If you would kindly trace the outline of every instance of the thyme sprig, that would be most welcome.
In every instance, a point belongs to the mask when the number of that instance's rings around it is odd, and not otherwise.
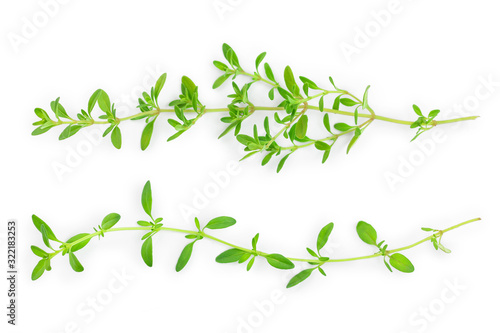
[[[149,180],[143,188],[141,199],[142,205],[148,219],[138,221],[136,227],[115,227],[122,217],[116,213],[111,213],[105,216],[101,224],[91,233],[80,233],[62,242],[54,233],[47,223],[34,214],[32,218],[35,227],[40,231],[46,250],[36,246],[31,246],[32,252],[40,258],[32,273],[31,280],[37,280],[46,271],[51,271],[51,260],[60,254],[63,256],[68,255],[70,265],[74,271],[81,272],[85,269],[74,253],[86,247],[92,239],[104,237],[106,233],[124,231],[137,231],[144,232],[142,237],[141,256],[146,265],[151,267],[153,263],[153,238],[158,232],[165,231],[183,234],[189,241],[180,254],[174,270],[178,272],[182,270],[191,258],[195,244],[204,239],[210,239],[230,248],[218,255],[214,260],[219,263],[246,263],[246,269],[250,270],[257,258],[263,258],[274,268],[286,270],[295,268],[294,262],[302,262],[309,263],[310,267],[293,276],[287,285],[288,289],[307,279],[316,270],[326,276],[323,265],[327,264],[376,258],[381,257],[387,268],[392,272],[392,268],[402,272],[409,273],[414,272],[414,267],[410,260],[400,253],[424,243],[429,242],[437,249],[449,254],[450,251],[441,244],[443,234],[460,227],[480,220],[480,218],[475,218],[442,230],[427,228],[421,229],[433,234],[405,247],[389,249],[385,241],[378,241],[375,229],[369,224],[363,221],[358,222],[356,229],[358,235],[363,242],[376,247],[378,251],[370,255],[346,258],[332,258],[322,255],[321,251],[329,240],[334,227],[334,223],[329,223],[321,229],[317,237],[315,250],[306,247],[309,258],[301,258],[287,257],[281,254],[264,252],[258,249],[259,232],[251,239],[251,248],[236,245],[216,237],[206,232],[207,229],[212,230],[224,229],[232,226],[237,223],[233,217],[222,216],[211,219],[203,227],[198,218],[194,219],[195,229],[189,230],[170,227],[165,226],[161,217],[154,217],[152,213],[152,206],[153,198]],[[52,245],[58,244],[58,250]]]

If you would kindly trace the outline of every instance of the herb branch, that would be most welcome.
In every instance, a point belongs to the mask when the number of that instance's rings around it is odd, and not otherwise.
[[[164,226],[162,217],[154,218],[152,212],[152,196],[151,185],[149,181],[144,186],[141,199],[142,205],[148,219],[138,221],[136,227],[114,227],[122,217],[116,213],[111,213],[105,216],[101,224],[91,233],[80,233],[63,242],[57,238],[51,228],[41,219],[35,215],[31,216],[35,227],[40,231],[46,250],[36,246],[31,246],[32,252],[40,258],[32,273],[31,280],[36,280],[41,277],[44,272],[51,270],[51,260],[59,254],[63,256],[68,255],[70,265],[74,271],[81,272],[85,269],[74,253],[85,247],[92,239],[104,237],[106,233],[125,231],[140,231],[145,232],[142,237],[141,256],[146,265],[151,267],[153,263],[153,236],[161,231],[166,231],[183,234],[189,242],[180,253],[175,269],[178,273],[185,267],[191,257],[195,243],[206,238],[225,245],[230,248],[217,256],[215,260],[219,263],[246,263],[246,269],[250,271],[257,257],[263,258],[273,267],[286,270],[295,268],[294,262],[305,262],[312,266],[293,276],[286,287],[292,287],[305,280],[316,270],[326,276],[323,266],[328,263],[334,263],[361,260],[382,257],[387,268],[392,272],[392,268],[407,273],[414,272],[414,265],[401,252],[417,246],[423,243],[430,242],[436,250],[441,250],[446,253],[451,252],[441,244],[442,235],[459,227],[481,220],[478,218],[472,219],[442,230],[427,228],[421,229],[432,234],[412,244],[399,248],[389,249],[385,241],[378,241],[375,229],[368,223],[361,221],[357,224],[356,231],[361,240],[369,245],[376,247],[378,251],[369,255],[356,257],[336,259],[321,255],[321,251],[327,243],[335,226],[331,222],[321,229],[317,237],[315,250],[307,247],[309,258],[300,258],[286,257],[278,253],[267,253],[257,249],[259,237],[258,233],[251,239],[251,248],[242,247],[220,239],[206,232],[207,229],[214,230],[223,229],[233,226],[236,222],[235,218],[224,216],[216,217],[203,226],[196,217],[194,221],[195,229],[190,230],[168,227]],[[55,249],[54,244],[58,244],[59,248]]]
[[[242,160],[257,153],[265,153],[261,165],[266,164],[274,157],[284,154],[278,163],[277,170],[279,172],[290,154],[301,148],[313,146],[322,153],[322,163],[326,162],[333,146],[340,136],[352,136],[347,147],[347,154],[369,125],[375,120],[389,122],[416,128],[417,132],[412,141],[425,132],[439,125],[476,119],[477,116],[466,117],[444,120],[435,120],[440,110],[433,110],[426,117],[415,104],[412,108],[418,117],[411,121],[394,119],[376,114],[368,102],[369,85],[360,99],[346,90],[338,88],[330,76],[331,88],[319,87],[315,82],[301,75],[298,82],[289,65],[285,68],[283,76],[284,84],[278,82],[269,63],[263,61],[266,55],[265,51],[256,58],[254,72],[243,69],[235,52],[229,45],[223,44],[222,50],[226,62],[214,61],[214,66],[224,73],[215,80],[212,88],[216,89],[230,79],[234,92],[228,95],[230,102],[227,107],[217,108],[209,108],[200,101],[199,88],[189,77],[182,77],[179,98],[169,102],[169,109],[161,106],[158,99],[166,80],[166,74],[161,75],[154,86],[138,100],[139,113],[121,118],[116,117],[116,108],[105,91],[101,89],[96,90],[89,99],[87,109],[83,110],[74,118],[69,115],[61,104],[59,98],[49,104],[56,118],[52,119],[44,109],[36,108],[34,112],[39,119],[33,125],[37,126],[31,135],[40,135],[57,126],[65,126],[59,137],[61,141],[74,135],[83,128],[98,124],[108,124],[108,128],[104,131],[103,136],[110,134],[112,144],[119,149],[122,144],[122,134],[119,126],[123,121],[145,119],[146,124],[142,133],[140,145],[143,151],[149,146],[154,129],[154,125],[161,113],[171,114],[175,116],[167,120],[174,130],[174,134],[168,137],[167,142],[175,139],[191,128],[203,116],[208,113],[226,113],[220,120],[228,126],[219,136],[219,139],[232,131],[238,142],[242,144],[246,153]],[[308,114],[311,110],[324,113],[323,124],[328,135],[315,138],[308,136]],[[256,82],[269,87],[268,98],[278,104],[271,106],[257,106],[251,101],[250,90]],[[256,112],[273,112],[272,116],[264,118],[263,126],[253,125],[252,133],[240,134],[243,122]],[[351,117],[354,123],[337,122],[331,125],[330,115],[338,115]],[[92,113],[96,106],[104,113],[96,119]],[[271,133],[270,121],[279,128],[275,133]],[[238,77],[246,78],[245,83],[239,83]],[[360,118],[368,120],[358,125]],[[312,100],[317,101],[317,105],[311,105]]]

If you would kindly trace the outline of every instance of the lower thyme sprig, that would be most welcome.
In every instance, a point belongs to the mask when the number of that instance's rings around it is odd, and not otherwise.
[[[225,245],[230,248],[218,255],[215,260],[219,263],[246,263],[246,269],[250,270],[257,257],[262,257],[273,267],[286,270],[295,268],[294,262],[305,262],[312,266],[300,272],[289,281],[287,287],[293,287],[310,276],[313,271],[318,270],[322,275],[326,275],[323,266],[328,263],[332,263],[361,260],[382,257],[385,264],[392,273],[392,268],[407,273],[414,272],[414,266],[401,252],[426,242],[432,243],[436,250],[440,249],[446,253],[451,252],[441,244],[442,235],[461,226],[481,220],[478,218],[472,219],[442,230],[427,228],[421,228],[433,234],[407,246],[393,249],[389,249],[385,241],[378,241],[375,229],[368,223],[361,221],[357,224],[356,230],[358,235],[363,242],[376,247],[378,251],[370,255],[339,259],[322,256],[321,251],[327,243],[334,227],[333,223],[328,224],[320,230],[317,238],[315,250],[307,247],[310,258],[300,258],[286,257],[278,253],[267,253],[257,249],[259,234],[255,235],[251,241],[251,248],[242,247],[220,239],[206,232],[207,229],[214,230],[226,228],[235,225],[236,221],[233,217],[222,216],[212,219],[202,227],[198,217],[194,219],[196,230],[181,229],[164,226],[162,217],[154,218],[152,214],[152,194],[149,180],[144,187],[141,199],[143,208],[149,219],[137,221],[138,227],[114,227],[121,217],[116,213],[111,213],[105,216],[101,224],[91,233],[80,233],[64,241],[59,240],[49,226],[36,215],[31,216],[35,226],[41,233],[42,239],[48,250],[35,246],[31,246],[32,252],[37,256],[41,258],[33,270],[31,278],[36,281],[44,272],[51,270],[51,260],[59,254],[63,256],[68,255],[71,267],[78,273],[85,269],[74,253],[84,248],[95,236],[99,238],[110,232],[131,231],[143,231],[141,255],[145,263],[151,267],[153,263],[153,236],[160,231],[166,231],[184,234],[186,239],[190,241],[181,252],[175,268],[177,272],[181,271],[187,264],[191,256],[195,243],[206,238]],[[59,244],[58,250],[53,247],[54,242]]]

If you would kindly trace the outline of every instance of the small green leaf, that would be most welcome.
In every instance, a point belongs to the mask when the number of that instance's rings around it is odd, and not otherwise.
[[[241,134],[236,136],[237,141],[246,146],[248,146],[248,144],[253,143],[255,142],[253,138],[247,135]]]
[[[43,274],[45,270],[45,265],[46,259],[41,259],[36,265],[33,270],[32,272],[31,279],[34,281],[41,277]]]
[[[263,166],[267,164],[271,159],[272,157],[275,153],[273,152],[266,154],[261,163],[262,167]]]
[[[72,245],[70,250],[71,252],[75,252],[81,249],[87,245],[90,242],[91,238],[86,238],[86,239],[73,245]],[[85,237],[89,236],[89,234],[87,233],[81,233],[72,237],[65,242],[68,244],[69,244],[77,241]]]
[[[155,84],[154,90],[155,96],[154,96],[156,100],[157,100],[160,93],[165,83],[167,75],[166,73],[163,73],[158,79]]]
[[[259,66],[265,57],[266,56],[266,52],[262,52],[262,53],[257,56],[259,57],[257,57],[255,62],[256,70],[258,71]]]
[[[243,263],[250,258],[251,254],[252,253],[247,253],[249,252],[245,253],[243,256],[242,255],[238,261],[238,263]]]
[[[383,260],[386,267],[391,273],[393,272],[391,267],[388,262],[387,263],[385,256]]]
[[[370,85],[368,85],[364,93],[363,98],[362,107],[363,109],[367,109],[369,105],[368,104],[368,91],[370,87]]]
[[[44,226],[48,239],[59,242],[55,235],[49,226],[42,220],[37,216],[33,214],[32,216],[32,220],[36,228],[41,232],[41,227]]]
[[[112,143],[115,148],[120,149],[121,147],[122,141],[121,132],[118,126],[117,127],[116,125],[111,134],[111,139]]]
[[[269,90],[268,95],[268,96],[270,100],[274,100],[274,88],[273,88]]]
[[[421,230],[428,232],[436,231],[434,229],[425,227],[422,227]]]
[[[288,158],[292,153],[290,153],[286,155],[279,161],[277,169],[277,173],[279,173],[283,167],[285,163]]]
[[[40,135],[48,131],[53,127],[51,126],[47,127],[43,127],[41,126],[32,131],[31,135],[34,136]]]
[[[69,254],[69,261],[72,268],[75,272],[81,272],[85,269],[84,268],[77,258],[74,254],[74,253],[70,251]]]
[[[293,94],[294,94],[295,88],[295,86],[297,86],[293,73],[290,67],[291,66],[286,66],[284,73],[284,78],[287,89]]]
[[[145,126],[141,136],[141,150],[143,150],[143,151],[149,146],[153,131],[154,127],[155,120],[152,121],[146,124],[146,126]]]
[[[111,104],[110,99],[108,95],[105,91],[101,89],[99,94],[98,95],[98,104],[102,111],[109,114],[111,113]]]
[[[303,83],[308,85],[311,89],[316,89],[316,90],[320,89],[317,85],[316,83],[309,79],[305,77],[301,76],[299,76],[299,78]]]
[[[259,233],[257,233],[252,239],[252,247],[255,252],[256,250],[257,245],[259,238]]]
[[[331,149],[330,145],[327,144],[327,143],[320,141],[316,141],[314,145],[315,145],[315,148],[321,151],[327,151]]]
[[[274,82],[276,82],[273,72],[269,64],[267,63],[264,64],[265,73],[268,79]]]
[[[226,71],[228,68],[229,67],[225,64],[219,61],[213,61],[214,66],[220,70],[222,71]]]
[[[311,249],[307,247],[306,249],[308,253],[312,256],[317,258],[319,257],[317,253],[316,253]]]
[[[354,127],[344,123],[336,123],[335,125],[334,123],[334,128],[339,131],[344,132],[348,131]]]
[[[402,272],[409,273],[413,272],[414,271],[414,267],[410,260],[408,259],[403,255],[399,253],[395,253],[390,256],[390,260],[389,261],[391,266],[398,270]]]
[[[49,238],[47,232],[46,225],[42,225],[40,230],[42,235],[42,238],[44,243],[48,248],[53,249],[51,245],[50,246]]]
[[[48,121],[50,120],[50,118],[46,112],[46,111],[40,108],[36,108],[35,107],[34,112],[40,119]]]
[[[181,253],[176,265],[176,271],[178,272],[180,271],[185,267],[189,260],[191,256],[193,247],[195,241],[193,241],[185,246]]]
[[[319,98],[319,109],[322,113],[324,110],[324,96],[321,96],[320,100]]]
[[[76,134],[82,127],[79,125],[68,125],[68,126],[64,128],[59,137],[59,140],[64,140]]]
[[[332,133],[331,130],[330,120],[329,115],[328,113],[325,113],[323,119],[323,123],[326,130],[330,133]]]
[[[221,216],[213,219],[209,221],[205,227],[205,228],[212,229],[221,229],[229,227],[235,224],[236,220],[233,218],[225,216]]]
[[[270,136],[271,135],[270,132],[269,118],[266,116],[264,120],[264,127],[266,134]]]
[[[359,104],[359,103],[349,98],[341,98],[340,101],[340,103],[344,105],[349,107],[354,106],[358,104]]]
[[[369,224],[363,221],[359,221],[356,227],[356,229],[357,233],[361,240],[370,245],[377,245],[377,234],[374,228]]]
[[[414,104],[413,107],[414,112],[415,112],[418,116],[423,117],[423,115],[420,109],[417,105]]]
[[[308,123],[308,119],[307,115],[302,115],[297,122],[296,130],[295,133],[297,138],[302,139],[306,136],[307,129]]]
[[[185,76],[183,76],[182,79],[182,83],[191,94],[194,94],[196,89],[196,85],[194,83],[189,77]]]
[[[430,111],[430,112],[427,118],[430,120],[433,120],[440,112],[440,110],[434,110]]]
[[[248,263],[247,266],[246,270],[249,271],[252,267],[255,261],[255,256],[253,256]]]
[[[119,214],[115,213],[111,213],[107,215],[106,215],[103,220],[101,224],[101,226],[103,230],[107,230],[111,228],[119,221],[121,217]]]
[[[152,194],[150,181],[147,181],[143,189],[141,200],[142,206],[145,212],[152,218],[153,218],[151,214],[152,206]]]
[[[300,272],[293,277],[291,279],[288,283],[286,287],[286,288],[290,288],[293,287],[302,282],[309,277],[314,270],[314,268],[310,268],[312,269],[306,269]]]
[[[232,65],[237,68],[240,68],[239,62],[235,52],[234,51],[228,44],[224,43],[223,46],[223,52],[224,56],[228,62]]]
[[[88,103],[88,108],[87,110],[89,114],[90,114],[99,98],[100,94],[102,93],[102,89],[97,89],[91,96]]]
[[[449,253],[451,253],[451,250],[450,250],[444,246],[440,243],[437,244],[437,245],[439,249],[440,249],[444,252],[448,254]]]
[[[248,252],[238,249],[233,248],[223,252],[216,257],[216,262],[221,263],[230,263],[239,261],[241,257],[245,255]]]
[[[59,96],[55,101],[51,102],[51,107],[57,118],[62,118],[71,119],[66,112],[64,108],[59,102]]]
[[[339,110],[340,106],[340,101],[341,95],[339,95],[335,98],[332,108],[334,110]]]
[[[334,226],[334,225],[332,222],[323,227],[319,233],[317,240],[317,247],[318,253],[324,247],[327,242],[332,231]]]
[[[148,237],[143,243],[141,249],[141,255],[143,259],[143,260],[147,266],[152,267],[153,263],[153,248],[152,237]]]
[[[358,126],[355,130],[354,136],[353,136],[348,145],[347,150],[347,154],[348,154],[353,146],[357,141],[362,133]]]
[[[425,117],[419,117],[415,122],[410,125],[410,128],[415,128],[421,126],[424,121],[425,121]]]
[[[282,255],[280,254],[270,254],[265,257],[269,264],[274,267],[280,269],[293,269],[295,266],[291,261]]]
[[[215,89],[222,85],[231,75],[232,74],[223,74],[216,79],[213,84],[212,89]]]
[[[325,163],[327,160],[330,154],[330,150],[331,152],[330,148],[329,150],[325,150],[322,158],[322,163]]]
[[[39,257],[44,258],[48,256],[48,253],[36,246],[31,246],[31,249],[34,254]]]

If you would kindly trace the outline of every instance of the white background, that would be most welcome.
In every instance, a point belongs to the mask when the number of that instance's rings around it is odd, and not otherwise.
[[[112,331],[237,332],[339,331],[344,332],[445,332],[488,331],[497,326],[499,288],[497,263],[499,166],[497,136],[499,89],[498,7],[494,1],[401,1],[382,27],[373,14],[393,8],[389,1],[173,1],[70,1],[50,6],[51,16],[44,22],[44,1],[2,2],[1,123],[1,221],[17,219],[19,232],[19,291],[18,326],[8,332],[105,332]],[[235,49],[243,66],[252,70],[255,57],[263,50],[277,75],[289,64],[297,75],[304,75],[327,87],[330,74],[340,86],[360,96],[370,83],[370,103],[377,113],[402,119],[416,119],[410,107],[415,102],[426,112],[439,107],[443,118],[458,116],[456,106],[479,120],[437,128],[438,140],[429,132],[410,144],[413,131],[404,126],[380,122],[373,123],[347,157],[345,141],[339,142],[328,163],[321,165],[321,153],[313,149],[296,152],[279,175],[275,173],[276,161],[262,168],[258,157],[239,163],[238,172],[197,214],[203,222],[220,215],[234,216],[239,222],[233,227],[213,234],[246,247],[255,233],[261,232],[260,250],[306,257],[305,246],[314,246],[318,230],[332,220],[336,224],[329,244],[337,258],[374,253],[372,248],[358,240],[354,227],[360,219],[371,223],[392,248],[407,245],[426,236],[420,226],[443,228],[479,216],[484,219],[445,235],[443,243],[454,251],[450,255],[434,251],[429,242],[405,253],[417,267],[413,274],[390,273],[378,259],[325,266],[328,278],[315,273],[307,282],[287,291],[284,287],[291,273],[273,269],[260,259],[248,274],[243,266],[215,264],[214,257],[226,248],[208,240],[197,243],[190,263],[180,274],[173,269],[186,240],[179,235],[166,233],[155,236],[154,268],[146,267],[140,257],[140,232],[110,234],[78,253],[86,271],[74,274],[65,257],[53,260],[53,270],[34,283],[29,278],[36,261],[28,246],[43,244],[30,219],[33,212],[43,218],[61,238],[92,231],[110,211],[122,214],[121,226],[132,226],[143,217],[139,195],[146,180],[152,180],[155,215],[165,217],[168,226],[192,229],[193,221],[182,216],[181,206],[193,206],[194,195],[213,182],[210,173],[224,172],[228,163],[242,157],[241,145],[230,137],[216,140],[223,128],[218,115],[208,115],[173,143],[165,140],[173,132],[163,116],[157,125],[150,148],[145,153],[138,148],[143,122],[122,123],[123,148],[116,151],[107,138],[93,145],[82,132],[66,141],[58,142],[60,127],[38,137],[31,137],[35,106],[49,110],[50,101],[61,95],[61,102],[72,115],[87,105],[88,98],[95,89],[104,88],[114,101],[124,101],[152,83],[164,71],[169,75],[161,100],[164,106],[178,95],[181,75],[189,75],[200,87],[201,100],[211,106],[227,105],[228,84],[214,92],[210,86],[219,73],[211,64],[214,59],[222,60],[221,45],[225,41]],[[77,160],[62,178],[53,170],[79,148],[90,145],[91,152]],[[116,273],[124,270],[131,279],[117,292],[108,291]],[[386,175],[398,175],[398,168],[407,172],[391,187]],[[6,285],[2,283],[2,328],[5,323]],[[349,44],[359,52],[347,58],[341,47]],[[134,104],[121,103],[122,114],[135,113]],[[35,32],[22,36],[29,22],[38,24]],[[369,29],[370,37],[360,45],[359,31]],[[101,299],[98,312],[88,304],[90,298]],[[312,130],[321,126],[320,118],[311,117]],[[5,227],[2,223],[2,251],[5,251]],[[489,78],[497,84],[490,87],[481,82]],[[25,38],[17,47],[12,38]],[[263,120],[257,115],[246,124]],[[224,13],[215,7],[226,4]]]

